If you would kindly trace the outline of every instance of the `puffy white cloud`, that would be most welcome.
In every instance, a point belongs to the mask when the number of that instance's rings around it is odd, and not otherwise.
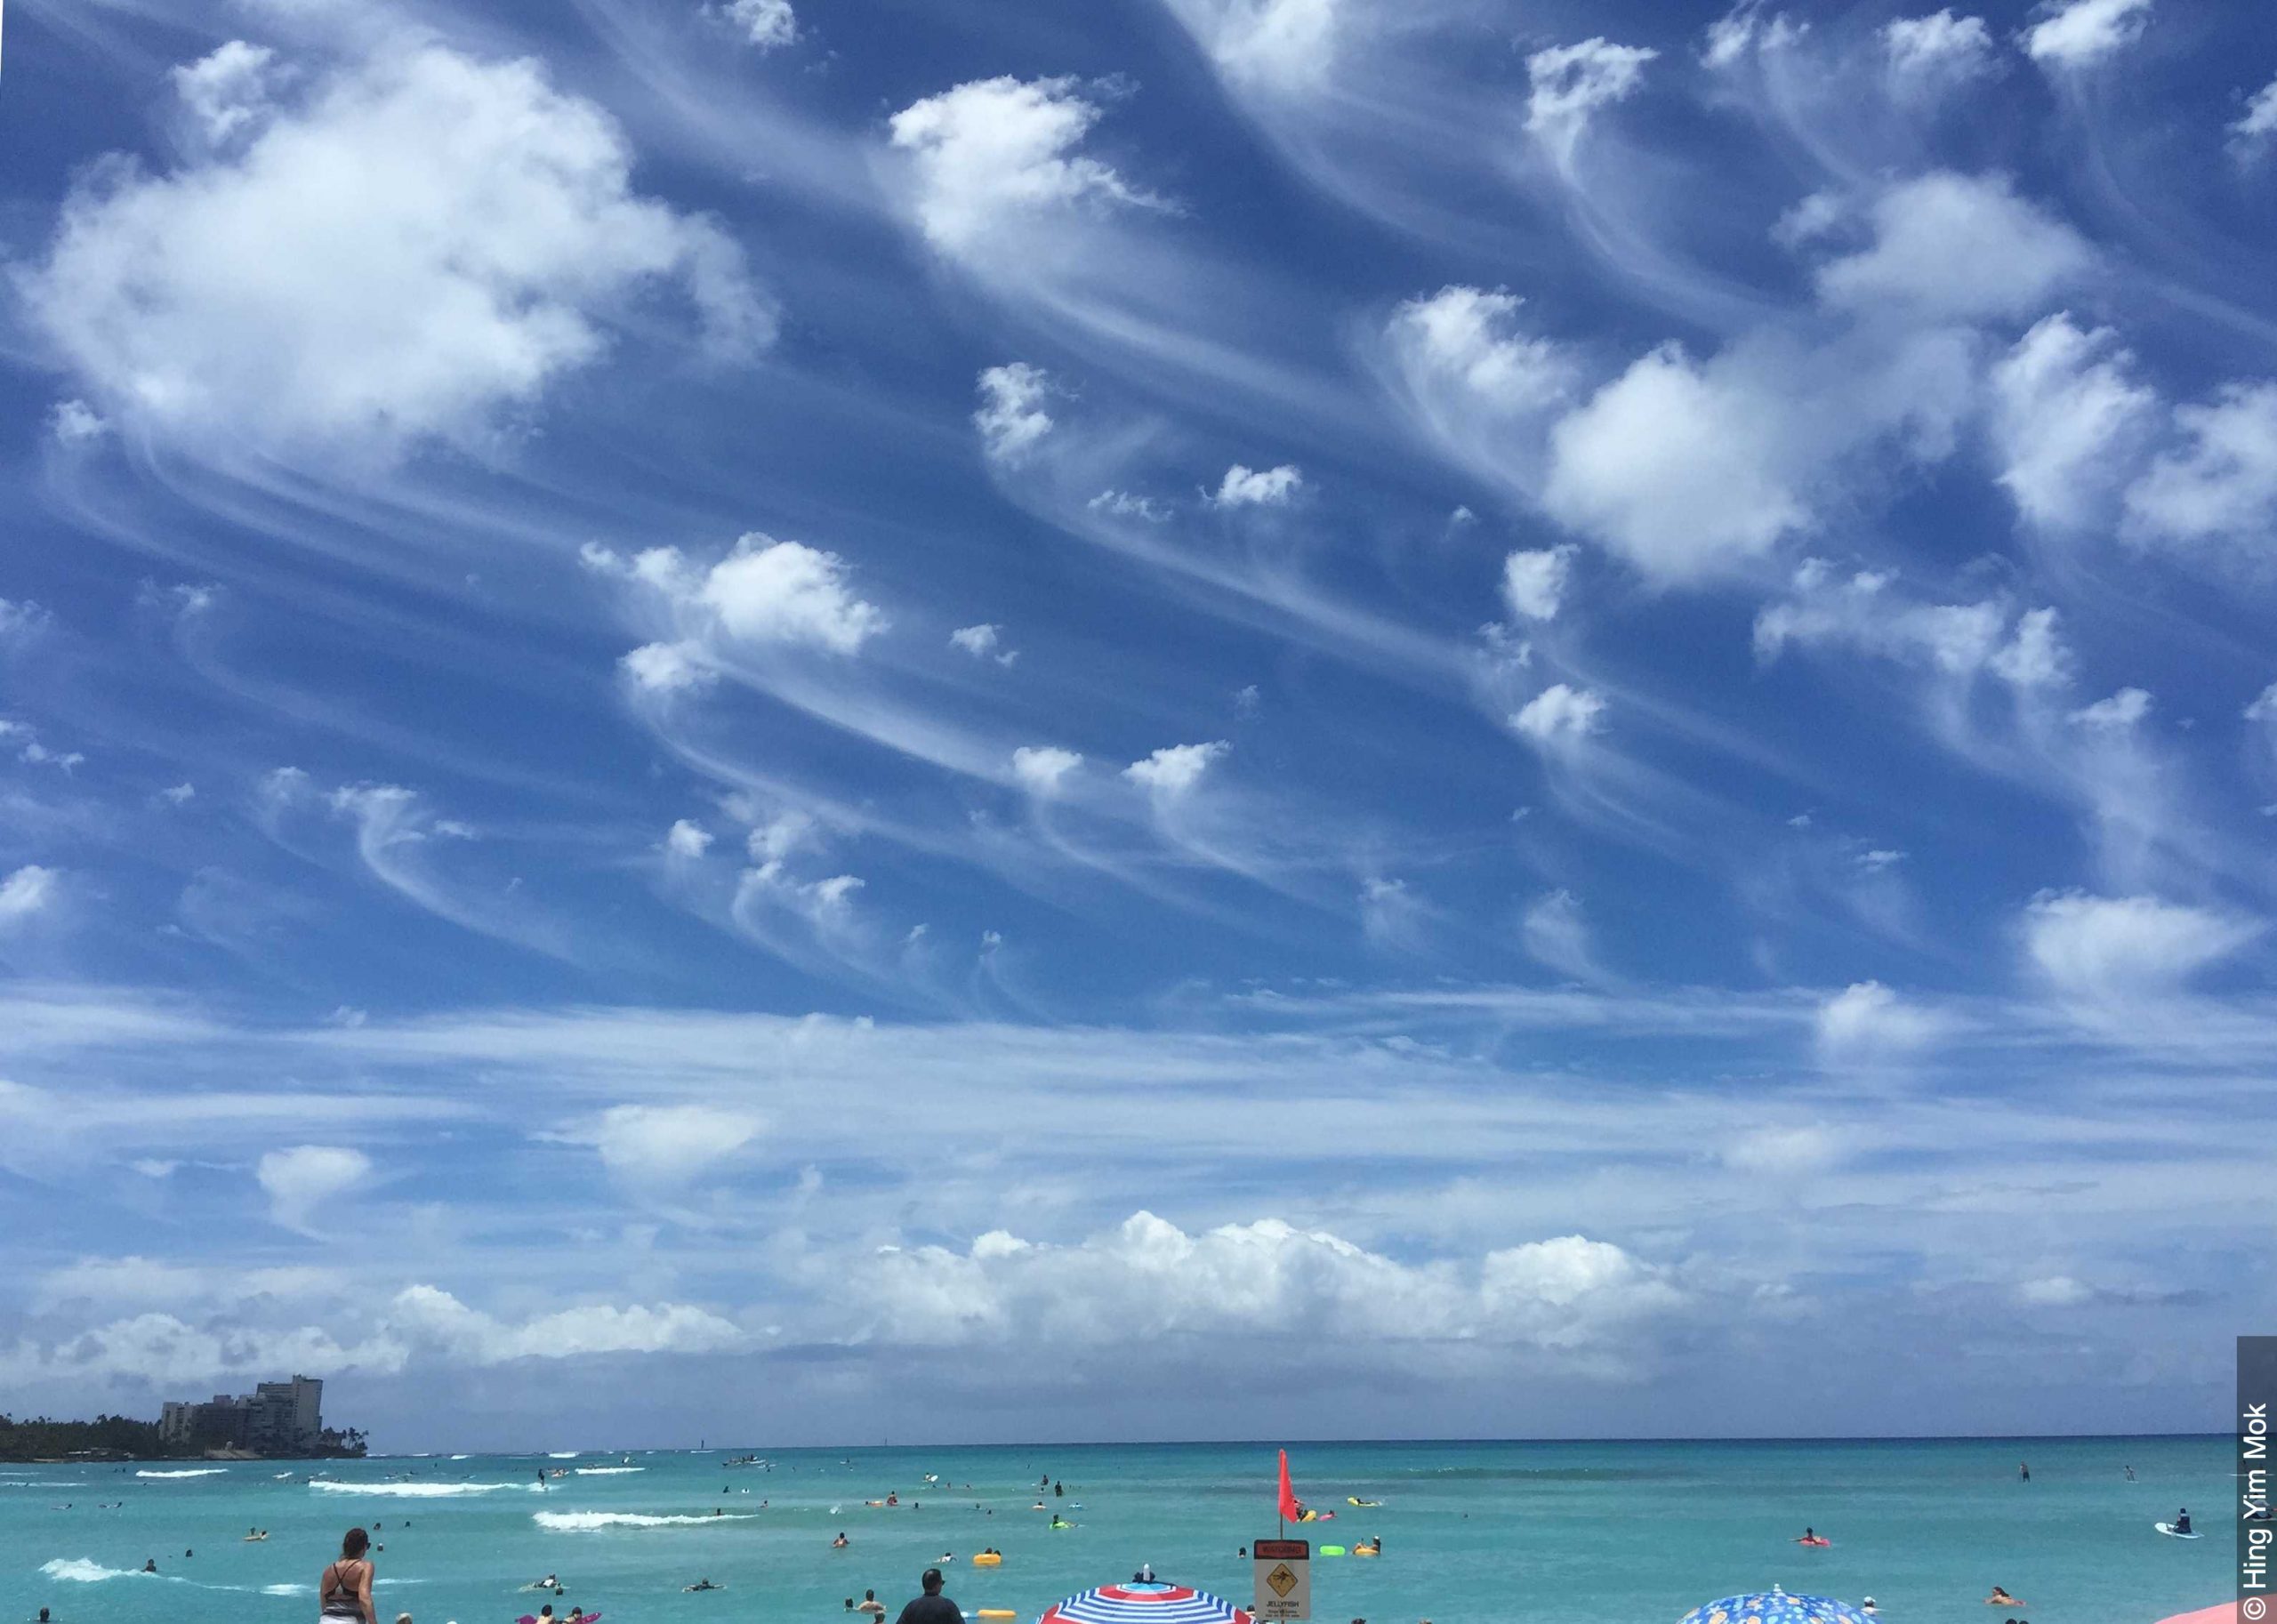
[[[2209,908],[2169,903],[2149,896],[2109,897],[2071,892],[2042,895],[2029,904],[2024,917],[2024,942],[2031,962],[2056,990],[2089,1006],[2123,1003],[2173,991],[2198,972],[2236,953],[2263,932],[2260,921]]]
[[[1018,650],[1002,649],[1002,627],[996,624],[984,623],[953,630],[949,640],[951,645],[977,659],[993,659],[998,663],[1009,666],[1016,663],[1018,657]]]
[[[2026,54],[2050,69],[2084,68],[2112,54],[2137,39],[2147,25],[2152,8],[2152,0],[2070,0],[2048,5],[2043,19],[2026,30],[2022,37]]]
[[[1503,597],[1513,615],[1525,620],[1546,621],[1556,618],[1570,576],[1574,549],[1568,545],[1548,549],[1514,551],[1506,558],[1502,581]]]
[[[1659,56],[1653,49],[1614,44],[1599,36],[1573,45],[1547,48],[1532,53],[1526,61],[1530,87],[1526,126],[1562,163],[1568,163],[1595,110],[1626,99],[1640,86],[1644,66]]]
[[[763,536],[746,536],[736,552],[712,567],[701,588],[703,599],[718,612],[722,625],[733,636],[758,641],[810,645],[848,655],[886,628],[885,615],[874,606],[857,599],[846,584],[843,561],[834,555],[793,542],[777,542]]]
[[[1334,63],[1346,0],[1166,0],[1171,12],[1203,48],[1219,71],[1229,82],[1284,92],[1311,89],[1324,81]]]
[[[704,857],[715,838],[702,826],[688,819],[675,820],[664,840],[664,849],[672,857],[693,861]]]
[[[728,0],[720,13],[750,44],[764,52],[794,44],[798,36],[797,19],[790,0]]]
[[[216,148],[249,131],[270,111],[270,92],[275,61],[273,50],[233,39],[197,61],[175,67],[171,75],[177,95],[204,141]]]
[[[2228,126],[2234,149],[2242,157],[2251,157],[2265,149],[2273,138],[2277,138],[2277,77],[2273,79],[2252,97],[2239,119]]]
[[[1236,463],[1227,469],[1216,493],[1209,498],[1213,504],[1221,508],[1286,505],[1305,485],[1300,472],[1294,465],[1283,465],[1258,471]]]
[[[1766,552],[1783,535],[1806,523],[1809,510],[1794,485],[1775,402],[1758,397],[1747,381],[1725,369],[1704,370],[1672,343],[1645,356],[1554,427],[1543,505],[1560,522],[1593,536],[1652,578],[1675,583],[1695,581]]]
[[[620,666],[639,689],[656,693],[683,692],[705,687],[716,680],[716,673],[702,663],[694,645],[656,643],[637,647],[620,658]]]
[[[707,1105],[623,1105],[605,1110],[594,1120],[546,1137],[558,1142],[588,1146],[596,1149],[605,1168],[614,1176],[639,1187],[658,1189],[684,1186],[734,1160],[764,1127],[763,1119],[754,1113]]]
[[[2148,715],[2152,704],[2152,695],[2142,688],[2130,687],[2122,688],[2108,697],[2071,712],[2068,720],[2075,725],[2096,730],[2122,732],[2135,728]]]
[[[607,1304],[580,1305],[512,1324],[471,1308],[447,1291],[422,1284],[401,1291],[390,1305],[384,1330],[390,1338],[463,1365],[489,1366],[525,1358],[562,1359],[611,1354],[698,1353],[734,1348],[748,1340],[738,1326],[708,1311],[683,1304],[622,1307]]]
[[[2271,528],[2277,526],[2277,383],[2229,385],[2209,403],[2177,406],[2172,416],[2185,444],[2159,455],[2125,494],[2128,529],[2137,539],[2188,542],[2226,541],[2253,544],[2264,551]]]
[[[1306,1230],[1270,1218],[1192,1234],[1143,1210],[1115,1229],[1073,1245],[1029,1242],[1000,1231],[981,1237],[964,1253],[937,1247],[883,1250],[855,1273],[850,1286],[869,1308],[873,1339],[921,1346],[949,1344],[1087,1347],[1185,1337],[1199,1343],[1268,1334],[1276,1341],[1384,1350],[1403,1345],[1469,1344],[1559,1355],[1616,1353],[1621,1339],[1688,1306],[1686,1294],[1667,1273],[1609,1243],[1573,1234],[1489,1252],[1474,1263],[1401,1263],[1324,1231]]]
[[[2019,617],[2011,638],[1990,657],[1991,670],[2011,684],[2024,688],[2056,686],[2070,679],[2073,661],[2057,630],[2057,612],[2050,607],[2028,611]]]
[[[2241,714],[2248,720],[2277,724],[2277,682],[2273,682],[2245,707]]]
[[[393,50],[307,80],[302,95],[245,139],[159,175],[121,163],[99,169],[71,195],[46,257],[18,277],[35,328],[110,414],[181,439],[246,439],[270,450],[353,449],[389,455],[423,440],[479,441],[494,432],[503,414],[533,407],[551,381],[604,352],[607,318],[648,288],[676,283],[692,298],[715,345],[744,351],[771,337],[774,318],[748,281],[739,248],[714,224],[632,193],[632,152],[617,125],[595,104],[554,90],[535,61],[488,62],[430,44]],[[222,122],[248,109],[242,99],[212,103]]]
[[[1577,738],[1599,731],[1606,703],[1597,692],[1558,682],[1535,695],[1509,718],[1511,727],[1537,742],[1546,744],[1560,739]]]
[[[1905,1003],[1895,992],[1876,980],[1852,985],[1821,1004],[1816,1019],[1816,1038],[1822,1056],[1834,1062],[1870,1058],[1914,1049],[1935,1039],[1943,1025],[1935,1015]]]
[[[1881,195],[1870,208],[1876,239],[1860,253],[1828,262],[1817,273],[1820,293],[1832,306],[1875,310],[1894,304],[1924,317],[1988,318],[2026,314],[2060,286],[2080,277],[2093,263],[2092,249],[2076,231],[2017,195],[2007,177],[1936,172],[1902,182]]]
[[[1042,405],[1056,390],[1047,373],[1026,363],[1016,362],[985,369],[977,379],[981,403],[971,419],[981,434],[986,453],[992,459],[1008,463],[1019,462],[1037,446],[1052,429],[1055,422]]]
[[[1011,765],[1015,778],[1029,792],[1043,799],[1058,794],[1067,776],[1081,766],[1083,759],[1080,753],[1056,746],[1022,746],[1012,752]]]
[[[59,875],[55,870],[36,864],[22,865],[0,880],[0,931],[22,923],[50,907],[59,896]]]
[[[1983,19],[1975,16],[1958,16],[1949,7],[1922,17],[1892,20],[1880,32],[1892,85],[1900,96],[1911,99],[1928,99],[1999,71],[1995,44]]]
[[[263,1154],[256,1164],[256,1180],[270,1200],[272,1215],[278,1223],[291,1228],[305,1228],[323,1204],[366,1183],[374,1168],[365,1153],[350,1147],[305,1145]]]
[[[913,205],[921,229],[937,249],[968,257],[985,245],[1003,247],[1003,229],[1081,205],[1110,206],[1154,203],[1105,162],[1074,151],[1100,117],[1100,109],[1079,93],[1073,76],[1023,81],[1008,76],[966,83],[913,103],[891,117],[892,147],[908,156],[914,185]]]
[[[1841,579],[1822,560],[1813,559],[1796,572],[1794,595],[1758,610],[1752,638],[1758,658],[1775,659],[1790,647],[1853,647],[1966,680],[1988,672],[2021,687],[2052,686],[2068,679],[2072,661],[2057,630],[2057,613],[2050,607],[2027,611],[2010,626],[2006,612],[1998,603],[1924,604],[1891,592],[1892,575],[1861,571]]]
[[[1507,292],[1452,284],[1427,297],[1411,299],[1399,306],[1388,324],[1387,337],[1412,390],[1452,386],[1468,405],[1507,414],[1529,412],[1551,404],[1565,391],[1573,371],[1572,362],[1555,344],[1524,334],[1517,326],[1517,314],[1524,301]]]
[[[1155,749],[1147,759],[1132,763],[1122,771],[1124,778],[1149,791],[1158,800],[1172,800],[1187,795],[1197,787],[1211,767],[1231,752],[1230,743],[1220,740]]]
[[[1995,447],[2003,465],[1999,478],[2024,516],[2038,526],[2070,528],[2088,524],[2102,513],[2157,417],[2157,393],[2129,378],[2133,359],[2109,327],[2083,331],[2062,313],[2041,319],[1991,371],[1991,426]]]
[[[67,446],[84,446],[101,438],[110,431],[109,421],[81,399],[71,398],[58,402],[50,414],[50,430],[57,442]]]

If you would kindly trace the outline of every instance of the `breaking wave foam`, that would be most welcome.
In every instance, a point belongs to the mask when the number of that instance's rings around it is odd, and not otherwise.
[[[496,1491],[543,1492],[535,1484],[490,1483],[439,1483],[390,1482],[360,1483],[311,1478],[307,1485],[312,1490],[328,1492],[391,1496],[407,1498],[439,1498],[480,1494]]]
[[[173,1470],[137,1470],[135,1477],[148,1479],[177,1479],[196,1478],[226,1474],[226,1467],[207,1467]]]
[[[648,1469],[642,1467],[623,1466],[587,1467],[573,1468],[576,1475],[623,1475],[642,1472]]]
[[[112,1569],[85,1558],[59,1559],[44,1563],[40,1571],[44,1576],[57,1580],[86,1583],[93,1583],[120,1578],[155,1578],[159,1576],[135,1570]]]
[[[752,1514],[711,1515],[657,1515],[606,1512],[534,1513],[534,1519],[539,1526],[553,1532],[596,1532],[614,1528],[650,1528],[705,1525],[755,1519]]]

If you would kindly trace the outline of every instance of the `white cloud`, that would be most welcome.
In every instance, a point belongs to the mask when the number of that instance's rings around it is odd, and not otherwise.
[[[2233,139],[2233,147],[2241,156],[2250,157],[2261,152],[2277,134],[2277,78],[2273,78],[2250,99],[2243,114],[2228,127]]]
[[[1305,1230],[1272,1218],[1190,1234],[1144,1210],[1115,1229],[1071,1246],[1030,1242],[994,1231],[961,1253],[937,1247],[881,1250],[849,1282],[869,1309],[876,1339],[921,1346],[1147,1346],[1174,1336],[1206,1342],[1268,1334],[1277,1342],[1336,1346],[1481,1344],[1567,1356],[1615,1353],[1645,1325],[1684,1308],[1688,1298],[1667,1273],[1611,1244],[1573,1234],[1489,1252],[1474,1264],[1401,1263],[1323,1231]]]
[[[705,687],[716,679],[716,674],[698,661],[692,645],[654,643],[637,647],[620,658],[620,666],[641,690],[658,693],[683,692]]]
[[[1568,387],[1573,368],[1569,358],[1553,343],[1525,334],[1516,324],[1523,300],[1507,292],[1452,284],[1430,295],[1409,300],[1398,307],[1388,325],[1387,335],[1412,388],[1452,387],[1472,406],[1507,414],[1532,411],[1553,403]]]
[[[1569,545],[1543,550],[1514,551],[1506,558],[1502,583],[1503,598],[1515,616],[1541,622],[1554,619],[1558,613],[1570,575],[1574,549]]]
[[[1172,517],[1171,511],[1162,503],[1151,498],[1110,488],[1090,497],[1086,505],[1089,511],[1119,518],[1134,518],[1151,523],[1165,522]]]
[[[79,398],[60,400],[52,409],[49,420],[51,431],[57,442],[67,446],[84,446],[100,439],[109,432],[109,422]]]
[[[845,562],[836,554],[752,532],[740,539],[735,551],[708,570],[693,591],[693,599],[715,614],[720,626],[729,637],[754,643],[811,647],[849,656],[888,626],[883,611],[856,596],[849,585]]]
[[[1767,551],[1782,536],[1808,521],[1808,510],[1792,481],[1774,402],[1757,400],[1750,385],[1724,370],[1705,371],[1672,343],[1645,356],[1552,429],[1550,466],[1541,501],[1553,518],[1598,540],[1653,579],[1679,583],[1701,579]]]
[[[49,907],[59,895],[59,876],[54,869],[35,864],[26,864],[0,880],[0,931],[23,922]]]
[[[1914,1049],[1935,1039],[1943,1025],[1932,1014],[1905,1003],[1895,991],[1874,980],[1853,985],[1822,1003],[1816,1019],[1817,1040],[1822,1057],[1836,1062],[1870,1058]]]
[[[1740,1137],[1724,1146],[1718,1156],[1724,1165],[1742,1173],[1782,1179],[1793,1178],[1824,1171],[1839,1161],[1845,1146],[1839,1135],[1826,1127],[1814,1124],[1761,1128]]]
[[[2026,30],[2022,38],[2025,51],[2032,59],[2051,68],[2074,69],[2087,68],[2136,40],[2148,24],[2153,0],[2071,0],[2045,7],[2043,19]]]
[[[1042,405],[1056,390],[1047,373],[1026,363],[1017,362],[986,368],[978,375],[978,387],[982,402],[971,419],[981,434],[986,453],[991,459],[1010,463],[1022,461],[1054,427],[1054,421]]]
[[[1238,463],[1227,469],[1216,493],[1210,499],[1214,505],[1223,508],[1255,505],[1278,506],[1286,504],[1305,485],[1299,470],[1291,464],[1257,471]]]
[[[390,1305],[386,1329],[413,1347],[463,1365],[489,1366],[525,1358],[560,1359],[610,1354],[697,1353],[733,1348],[748,1339],[737,1326],[704,1309],[680,1304],[623,1307],[604,1304],[575,1306],[513,1325],[471,1308],[447,1291],[422,1284],[400,1292]]]
[[[1078,752],[1054,746],[1022,746],[1012,752],[1011,765],[1015,777],[1027,792],[1041,798],[1049,798],[1058,793],[1067,776],[1081,766],[1083,759]]]
[[[1606,702],[1593,690],[1575,688],[1560,681],[1534,696],[1509,719],[1512,728],[1539,743],[1547,744],[1558,739],[1579,737],[1600,731]]]
[[[2261,922],[2209,908],[2175,904],[2150,896],[2106,897],[2072,892],[2038,896],[2024,911],[2024,942],[2032,963],[2058,991],[2090,1006],[2109,1006],[2173,991],[2200,971],[2238,951],[2262,933]]]
[[[2077,528],[2102,514],[2154,419],[2160,404],[2155,391],[2128,377],[2134,360],[2109,327],[2083,332],[2063,312],[2042,319],[1991,370],[1992,437],[2003,466],[1999,478],[2026,519],[2042,527]]]
[[[676,283],[690,294],[715,345],[743,352],[771,337],[773,317],[748,283],[739,249],[716,226],[631,192],[632,152],[617,125],[594,103],[555,91],[535,61],[486,62],[438,45],[387,51],[312,83],[250,139],[161,175],[115,164],[73,192],[46,258],[18,277],[27,311],[55,354],[82,378],[106,413],[187,440],[245,438],[270,450],[358,448],[384,456],[428,439],[475,442],[495,434],[504,414],[532,408],[555,377],[595,360],[608,345],[603,323],[648,288]]]
[[[1376,876],[1363,880],[1357,899],[1363,934],[1371,945],[1380,950],[1406,953],[1418,951],[1427,945],[1431,910],[1404,880]]]
[[[2054,1275],[2030,1279],[2020,1282],[2016,1290],[2018,1301],[2028,1307],[2065,1307],[2080,1306],[2093,1299],[2095,1294],[2091,1289],[2074,1278],[2067,1275]]]
[[[2093,251],[2077,232],[2016,194],[2005,176],[1936,172],[1903,181],[1881,195],[1871,207],[1876,240],[1863,251],[1822,266],[1817,279],[1822,296],[1834,307],[1878,310],[1894,304],[1927,318],[2016,317],[2029,312],[2058,287],[2080,277],[2093,264]]]
[[[1287,92],[1310,89],[1324,82],[1334,64],[1344,0],[1167,0],[1171,12],[1200,44],[1228,82]]]
[[[1002,627],[996,624],[985,623],[953,630],[949,640],[951,645],[977,659],[992,659],[1002,665],[1010,666],[1018,661],[1018,651],[1002,648]]]
[[[670,856],[693,861],[704,857],[712,844],[714,838],[707,830],[687,818],[674,821],[664,840],[664,848]]]
[[[1881,37],[1893,87],[1903,99],[1927,100],[1999,71],[1995,44],[1982,18],[1956,15],[1949,7],[1922,17],[1894,20],[1882,28]]]
[[[1171,800],[1186,796],[1198,786],[1210,767],[1230,752],[1230,743],[1221,740],[1155,749],[1147,758],[1127,766],[1122,776],[1146,789],[1160,800]]]
[[[2018,687],[2051,687],[2069,680],[2073,661],[2057,630],[2057,613],[2053,607],[2041,607],[2020,615],[2011,639],[1991,655],[1989,665],[1995,673]]]
[[[275,61],[273,50],[233,39],[197,61],[175,67],[171,75],[177,95],[203,140],[210,146],[221,147],[265,119],[271,109],[270,93]]]
[[[2245,707],[2241,714],[2244,720],[2277,724],[2277,682],[2273,682]]]
[[[610,1174],[641,1188],[659,1189],[684,1186],[732,1162],[764,1128],[763,1119],[752,1113],[706,1105],[623,1105],[603,1111],[596,1120],[547,1137],[557,1141],[593,1146]]]
[[[1640,86],[1645,65],[1659,56],[1654,49],[1616,45],[1599,36],[1575,44],[1537,51],[1526,59],[1530,87],[1526,127],[1564,164],[1568,163],[1595,110],[1626,99]]]
[[[1521,921],[1521,940],[1525,952],[1538,962],[1572,980],[1592,984],[1608,979],[1597,959],[1582,904],[1570,890],[1559,888],[1539,897],[1525,909]]]
[[[1725,15],[1710,24],[1706,31],[1701,59],[1703,65],[1717,71],[1732,68],[1759,45],[1766,52],[1792,45],[1807,32],[1808,24],[1796,22],[1784,13],[1775,13],[1767,20],[1763,17],[1764,0],[1740,0]]]
[[[52,615],[38,604],[29,600],[17,601],[0,597],[0,641],[27,641],[51,624]],[[0,736],[5,736],[6,727],[0,724]]]
[[[2160,454],[2125,494],[2128,532],[2139,539],[2262,543],[2277,522],[2277,383],[2231,384],[2209,403],[2178,406],[2173,413],[2175,424],[2186,442],[2183,448]]]
[[[196,799],[197,792],[194,783],[187,781],[158,791],[158,798],[177,808],[185,806]]]
[[[270,1200],[272,1215],[278,1223],[291,1228],[307,1228],[326,1203],[363,1186],[374,1171],[372,1162],[363,1152],[347,1147],[306,1145],[262,1155],[256,1166],[256,1180]]]
[[[721,13],[750,44],[764,52],[794,44],[798,36],[796,15],[789,0],[728,0]]]
[[[2151,712],[2153,697],[2143,688],[2130,687],[2121,688],[2109,697],[2071,712],[2068,720],[2075,725],[2103,731],[2127,731],[2137,726]]]
[[[1006,229],[1085,204],[1106,208],[1155,201],[1128,185],[1113,167],[1098,159],[1073,152],[1100,117],[1100,109],[1077,92],[1075,79],[1066,76],[1024,82],[1008,76],[967,83],[911,104],[890,120],[891,145],[909,157],[914,184],[913,208],[921,230],[937,249],[969,257],[985,246],[1004,252]]]

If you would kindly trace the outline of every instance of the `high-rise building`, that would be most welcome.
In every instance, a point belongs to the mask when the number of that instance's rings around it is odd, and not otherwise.
[[[322,1380],[295,1375],[288,1381],[259,1383],[252,1395],[217,1395],[205,1403],[168,1402],[163,1405],[159,1428],[161,1441],[170,1445],[245,1449],[276,1455],[310,1454],[318,1445],[323,1429],[320,1411]]]

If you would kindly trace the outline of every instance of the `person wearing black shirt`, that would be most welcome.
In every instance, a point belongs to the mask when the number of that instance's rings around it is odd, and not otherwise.
[[[921,1577],[921,1583],[923,1594],[907,1603],[898,1616],[897,1624],[964,1624],[963,1614],[954,1603],[942,1594],[943,1579],[938,1568],[929,1568]]]

